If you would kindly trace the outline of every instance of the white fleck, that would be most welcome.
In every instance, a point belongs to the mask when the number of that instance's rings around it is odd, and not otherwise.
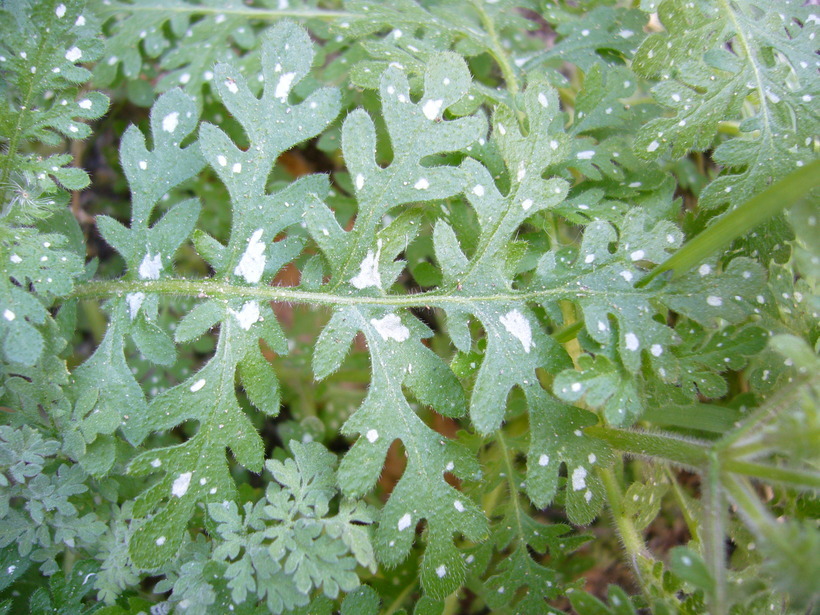
[[[240,173],[242,169],[242,164],[237,162],[232,165],[232,172],[235,173]]]
[[[238,92],[238,87],[236,83],[233,79],[229,78],[225,80],[225,85],[228,90],[233,94],[237,94]]]
[[[712,269],[710,265],[706,264],[704,264],[699,267],[698,271],[701,276],[705,276],[711,273]]]
[[[86,20],[84,16],[80,14],[75,22],[75,26],[83,26],[86,24]]]
[[[633,278],[633,274],[631,272],[624,270],[619,273],[620,276],[627,282],[631,282]]]
[[[4,318],[8,321],[12,321],[16,319],[16,314],[12,311],[8,309],[5,309],[3,313]]]
[[[618,32],[618,35],[622,38],[627,39],[631,38],[634,34],[634,32],[628,29],[623,29]]]
[[[72,63],[78,61],[83,55],[81,50],[76,46],[74,46],[68,50],[65,55],[65,58]]]
[[[571,385],[571,389],[573,392],[577,392],[581,391],[582,387],[582,385],[580,382],[576,382]]]
[[[179,79],[180,83],[184,85],[188,83],[191,79],[191,75],[188,73],[183,73],[180,77]]]
[[[650,349],[651,354],[656,357],[659,357],[663,352],[663,347],[659,344],[653,344]]]
[[[440,566],[436,568],[436,573],[439,578],[443,578],[447,574],[447,570],[445,565],[440,565]]]
[[[524,211],[528,211],[532,206],[533,204],[533,200],[531,199],[524,199],[526,200],[522,201],[521,205]]]
[[[56,8],[55,11],[56,17],[61,18],[65,16],[67,10],[65,4],[60,3]]]
[[[247,247],[234,271],[235,275],[244,277],[247,282],[253,284],[258,283],[262,276],[266,262],[264,254],[267,245],[261,240],[264,230],[260,227],[252,235],[248,242]]]
[[[223,167],[227,165],[227,158],[223,155],[218,155],[217,157],[217,161],[220,166],[224,166]]]
[[[571,477],[572,481],[573,490],[578,491],[584,489],[586,485],[585,479],[587,475],[587,472],[585,468],[581,466],[577,466],[573,472]]]
[[[597,459],[597,457],[594,453],[590,453],[588,456],[588,460],[590,464],[592,464],[596,463]]]
[[[79,107],[87,110],[92,108],[93,104],[91,100],[87,99],[83,99],[83,100],[78,102]]]
[[[364,175],[360,173],[356,175],[355,181],[355,185],[357,190],[361,190],[363,188],[365,181]]]
[[[707,299],[707,303],[711,306],[716,307],[720,307],[722,304],[722,298],[721,298],[717,296],[708,296]]]
[[[406,341],[410,335],[410,331],[406,326],[402,324],[401,319],[395,314],[391,313],[380,319],[371,319],[370,322],[382,338],[384,340],[392,339],[399,342]]]
[[[445,471],[449,472],[453,472],[451,471],[454,470],[454,463],[451,461],[447,463],[445,467]]]
[[[162,268],[161,253],[157,253],[154,257],[151,257],[150,253],[146,253],[144,258],[139,267],[138,272],[141,279],[148,279],[155,280],[159,279],[160,272]]]
[[[296,76],[296,72],[289,72],[281,75],[274,91],[274,97],[280,99],[280,101],[284,102],[288,96],[294,79]]]
[[[397,525],[398,531],[402,531],[406,529],[411,525],[412,519],[410,513],[405,513],[399,520]]]
[[[172,495],[180,498],[185,495],[189,487],[193,472],[186,472],[180,474],[174,481],[172,487]]]
[[[671,97],[673,101],[678,102],[682,101],[681,100],[681,96],[677,93],[673,93]]]
[[[499,123],[498,126],[499,133],[503,136],[506,134],[506,127],[502,124]]]
[[[605,113],[607,114],[611,114],[613,110],[612,107],[609,107],[605,109]]]
[[[526,169],[525,164],[522,160],[519,165],[517,173],[517,181],[520,182],[525,178],[526,174]]]
[[[585,263],[590,264],[595,261],[595,255],[593,254],[589,254],[585,257],[584,261]]]
[[[429,183],[427,179],[425,178],[421,178],[414,184],[414,188],[418,190],[423,190],[429,188]]]
[[[426,118],[430,120],[435,120],[438,116],[441,110],[443,103],[443,99],[438,99],[434,100],[429,100],[423,105],[422,110]]]
[[[547,466],[549,463],[549,456],[545,454],[541,454],[538,461],[539,466]]]
[[[10,261],[13,263],[18,264],[23,260],[20,256],[16,254],[12,254],[10,257]]]
[[[584,29],[581,31],[581,35],[585,37],[589,35],[590,31],[588,29]]]
[[[574,435],[578,437],[582,437],[583,434],[581,430],[577,429],[573,431]]]
[[[14,565],[9,565],[7,569],[7,574],[13,574],[17,567]]]
[[[549,143],[551,149],[553,150],[557,150],[559,146],[559,145],[558,141],[554,140],[551,140]]]
[[[190,392],[197,392],[202,389],[205,385],[206,384],[206,380],[204,379],[200,379],[190,386]]]
[[[245,330],[249,330],[253,324],[260,320],[260,308],[258,302],[254,301],[249,301],[244,304],[240,311],[229,309],[230,313],[235,316],[241,328]]]
[[[155,468],[157,468],[161,466],[162,465],[162,461],[158,458],[157,458],[153,460],[150,465]]]
[[[130,293],[126,295],[126,300],[128,304],[129,308],[129,312],[130,318],[133,321],[137,314],[145,298],[145,294],[141,292],[137,292],[135,293]]]
[[[548,107],[548,100],[545,94],[542,92],[543,93],[539,93],[537,99],[541,106],[545,108]]]
[[[647,152],[653,152],[657,150],[660,144],[657,140],[653,140],[647,147]]]
[[[639,347],[640,343],[638,338],[634,332],[630,332],[625,335],[625,340],[626,348],[631,351],[637,351]]]
[[[637,261],[642,259],[646,256],[644,250],[637,250],[633,252],[632,252],[630,256],[631,260],[633,261]]]
[[[148,166],[147,161],[139,161],[138,165],[141,170],[147,170]]]
[[[373,286],[381,289],[381,281],[378,269],[381,248],[382,244],[380,239],[377,244],[377,250],[374,255],[373,250],[368,250],[367,254],[360,265],[360,272],[350,280],[351,284],[358,289],[362,289]]]
[[[214,20],[216,24],[220,24],[224,22],[226,20],[226,16],[223,14],[217,14]]]
[[[157,546],[160,547],[165,544],[165,536],[161,536],[154,541],[155,543],[156,541]]]
[[[594,157],[595,151],[593,150],[587,150],[585,151],[579,152],[576,154],[576,158],[580,160],[588,160]]]
[[[213,80],[214,74],[212,71],[204,71],[203,76],[204,80],[209,81]]]
[[[592,492],[589,490],[587,490],[584,495],[584,498],[586,502],[590,502],[593,496]]]
[[[689,566],[693,563],[692,562],[691,558],[685,555],[681,557],[681,561],[685,566]]]
[[[162,121],[162,129],[166,132],[173,133],[177,127],[179,122],[179,112],[172,112],[165,116]]]
[[[597,327],[600,332],[604,332],[608,330],[608,325],[605,321],[599,320],[597,323]]]
[[[475,186],[474,186],[472,190],[473,194],[480,197],[484,196],[485,192],[485,187],[479,184]]]
[[[454,504],[454,508],[459,512],[464,512],[465,508],[461,501],[455,499]]]
[[[371,443],[375,443],[378,439],[379,438],[379,434],[377,430],[375,429],[371,429],[367,431],[366,436],[367,440]]]
[[[511,311],[505,315],[500,317],[500,321],[509,333],[518,339],[521,343],[526,353],[529,353],[534,344],[532,340],[532,332],[530,324],[526,317],[517,309]]]

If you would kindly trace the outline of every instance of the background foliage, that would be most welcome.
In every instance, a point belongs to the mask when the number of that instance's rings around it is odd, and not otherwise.
[[[0,613],[437,613],[803,613],[817,601],[820,420],[818,416],[817,221],[817,8],[795,0],[487,1],[298,1],[4,0],[0,17],[0,343],[2,355],[0,458]]]

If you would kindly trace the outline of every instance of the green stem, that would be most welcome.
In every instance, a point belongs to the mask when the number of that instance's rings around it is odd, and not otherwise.
[[[714,590],[709,598],[710,612],[716,615],[722,615],[727,613],[726,602],[726,552],[725,547],[726,505],[722,483],[723,479],[721,465],[717,454],[712,452],[707,470],[703,477],[702,488],[705,511],[701,534],[705,563],[715,583]]]
[[[732,459],[723,461],[723,467],[726,471],[747,476],[764,481],[785,483],[793,487],[806,490],[820,489],[820,475],[816,472],[777,467],[772,465]]]
[[[601,425],[595,425],[585,429],[586,434],[603,440],[615,448],[631,454],[659,458],[677,464],[700,471],[706,467],[709,459],[708,443],[691,440],[684,440],[671,434],[642,432],[613,428]]]
[[[323,291],[307,291],[294,287],[262,286],[257,287],[237,285],[214,279],[197,279],[165,278],[158,281],[125,279],[86,282],[75,287],[69,298],[99,298],[120,297],[130,293],[140,292],[179,297],[230,299],[234,298],[263,300],[294,304],[323,305],[375,305],[389,307],[424,307],[473,306],[477,303],[503,303],[527,301],[538,302],[545,300],[576,299],[598,296],[608,296],[606,292],[587,289],[578,291],[577,287],[560,287],[531,291],[511,291],[479,296],[449,294],[443,291],[433,291],[415,294],[379,296],[341,295]],[[646,295],[635,290],[634,295]]]
[[[617,531],[626,551],[629,560],[638,579],[642,578],[639,559],[649,560],[653,559],[646,547],[640,534],[625,510],[623,500],[623,494],[619,483],[612,470],[608,468],[604,469],[599,468],[598,473],[605,488],[608,503]]]
[[[401,607],[411,592],[415,590],[417,583],[413,582],[408,584],[389,606],[382,612],[382,615],[391,615],[401,608]]]
[[[505,50],[501,43],[492,20],[483,7],[483,2],[472,2],[480,18],[482,25],[490,39],[491,45],[490,53],[496,61],[501,71],[508,90],[513,97],[520,91],[520,86],[514,70]]]

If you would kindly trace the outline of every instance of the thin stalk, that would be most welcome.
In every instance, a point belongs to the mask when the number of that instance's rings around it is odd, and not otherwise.
[[[598,473],[604,486],[610,511],[614,520],[616,529],[638,580],[641,582],[642,589],[646,592],[643,581],[640,567],[638,563],[640,559],[649,560],[653,559],[646,547],[640,534],[631,519],[625,511],[621,487],[611,468],[602,469],[598,467]]]
[[[594,425],[585,429],[586,434],[606,441],[615,448],[630,454],[658,458],[702,472],[707,466],[709,459],[709,452],[708,443],[694,440],[685,440],[673,435],[659,432],[640,432],[613,428],[601,425]]]
[[[714,581],[714,590],[709,597],[710,612],[716,615],[722,615],[727,612],[726,591],[726,551],[725,547],[726,505],[722,484],[722,469],[717,455],[713,453],[706,473],[703,477],[702,489],[705,512],[701,526],[702,530],[701,534],[705,563]]]
[[[504,303],[525,301],[538,302],[545,300],[575,299],[606,295],[606,291],[560,287],[531,291],[511,291],[479,296],[452,295],[442,291],[432,291],[414,294],[363,297],[337,294],[321,291],[307,291],[292,287],[264,286],[255,287],[238,285],[214,279],[196,279],[167,278],[155,281],[147,280],[123,279],[87,282],[76,286],[69,298],[92,298],[103,299],[111,297],[120,297],[133,292],[204,299],[253,299],[295,304],[322,305],[375,305],[389,307],[416,307],[473,306],[476,302],[491,303]],[[635,291],[635,295],[644,295],[639,291]]]

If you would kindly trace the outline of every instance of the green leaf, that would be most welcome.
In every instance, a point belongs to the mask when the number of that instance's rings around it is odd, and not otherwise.
[[[715,162],[730,170],[707,186],[701,196],[701,206],[715,208],[727,203],[733,208],[748,200],[771,184],[814,159],[811,142],[818,129],[818,117],[810,102],[819,95],[814,74],[816,22],[809,17],[812,8],[790,0],[775,5],[754,0],[735,3],[694,3],[662,2],[657,10],[665,31],[647,38],[637,52],[633,66],[639,74],[660,80],[653,90],[656,100],[675,111],[672,115],[655,119],[642,128],[635,142],[636,153],[655,158],[672,146],[671,156],[678,158],[691,149],[701,151],[711,147],[721,121],[739,120],[739,135],[720,144],[714,152]],[[740,114],[745,102],[750,113]]]

